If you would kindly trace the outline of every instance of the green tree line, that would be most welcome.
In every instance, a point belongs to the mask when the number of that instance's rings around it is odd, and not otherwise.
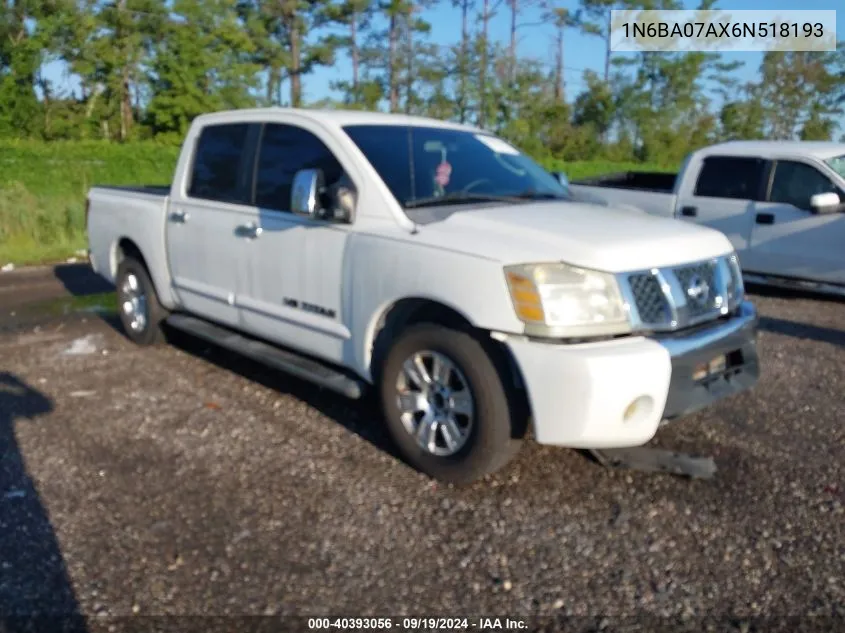
[[[705,52],[616,54],[610,52],[610,11],[614,8],[683,9],[680,0],[580,0],[576,3],[549,0],[0,0],[0,139],[105,140],[120,142],[144,139],[179,141],[195,115],[221,109],[273,105],[340,107],[419,114],[477,124],[505,136],[532,154],[569,161],[589,159],[632,160],[676,164],[691,149],[719,140],[740,138],[837,139],[845,100],[845,47],[833,52],[774,52],[765,54],[753,81],[738,80],[740,63],[726,63],[719,54]],[[578,31],[605,42],[603,71],[582,71],[571,64],[567,40]],[[345,56],[351,71],[331,86],[336,97],[315,102],[306,98],[309,78],[318,67],[332,65]],[[425,14],[438,3],[447,3],[460,25],[460,38],[450,44],[434,44]],[[554,52],[546,60],[522,55],[520,39],[535,32],[553,36]],[[79,84],[72,92],[44,76],[45,64],[61,61]],[[490,36],[492,19],[504,15],[510,27],[502,40]],[[526,23],[523,17],[528,10],[541,17],[541,25]],[[700,8],[715,8],[715,0],[701,0]]]

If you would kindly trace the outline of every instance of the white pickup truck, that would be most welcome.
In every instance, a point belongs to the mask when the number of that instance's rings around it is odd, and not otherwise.
[[[588,449],[640,446],[651,439],[661,424],[753,386],[758,377],[756,308],[746,300],[737,260],[729,241],[718,230],[572,201],[556,179],[508,143],[476,128],[422,118],[372,113],[272,108],[217,113],[198,117],[189,129],[170,189],[94,187],[88,197],[89,257],[94,270],[115,284],[122,322],[129,338],[142,345],[158,341],[162,325],[184,330],[355,399],[374,386],[389,430],[405,460],[432,477],[455,483],[470,482],[507,464],[529,429],[540,443]]]
[[[678,175],[643,172],[629,172],[569,183],[572,193],[583,198],[600,199],[611,205],[639,209],[653,215],[679,218],[717,229],[729,238],[739,257],[746,281],[766,285],[802,288],[845,296],[845,143],[750,141],[718,144],[689,154]]]

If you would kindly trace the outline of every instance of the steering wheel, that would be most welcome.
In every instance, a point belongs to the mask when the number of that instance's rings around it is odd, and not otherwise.
[[[467,193],[472,189],[481,184],[488,182],[493,183],[489,178],[481,178],[471,182],[460,190],[462,191],[460,192]]]

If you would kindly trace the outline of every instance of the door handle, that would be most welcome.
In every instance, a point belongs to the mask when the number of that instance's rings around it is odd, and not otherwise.
[[[756,216],[756,224],[771,225],[775,224],[775,219],[774,214],[770,213],[758,213]]]
[[[252,222],[243,225],[239,225],[236,229],[236,235],[248,239],[254,239],[258,237],[263,233],[263,229],[259,226]]]
[[[186,223],[190,217],[189,213],[181,209],[173,211],[170,215],[171,222],[178,223]]]
[[[681,208],[681,215],[688,217],[693,217],[697,216],[697,207],[689,206],[685,206]]]

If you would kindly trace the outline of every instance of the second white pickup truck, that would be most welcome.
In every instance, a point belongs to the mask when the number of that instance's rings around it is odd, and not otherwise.
[[[639,210],[658,216],[673,217],[718,229],[729,238],[738,255],[746,282],[799,288],[845,296],[845,143],[820,142],[738,141],[714,145],[689,154],[678,175],[643,172],[630,172],[570,183],[572,195]]]
[[[380,397],[388,429],[406,460],[429,475],[449,482],[470,482],[506,465],[530,427],[538,443],[590,449],[638,446],[650,441],[662,422],[675,419],[755,384],[759,373],[756,345],[757,314],[745,295],[736,256],[727,238],[715,229],[573,201],[556,179],[508,143],[479,129],[429,119],[371,113],[274,108],[217,113],[193,120],[169,189],[96,187],[89,192],[87,227],[93,269],[116,285],[122,322],[129,338],[142,345],[156,342],[165,323],[356,399],[371,385]]]

